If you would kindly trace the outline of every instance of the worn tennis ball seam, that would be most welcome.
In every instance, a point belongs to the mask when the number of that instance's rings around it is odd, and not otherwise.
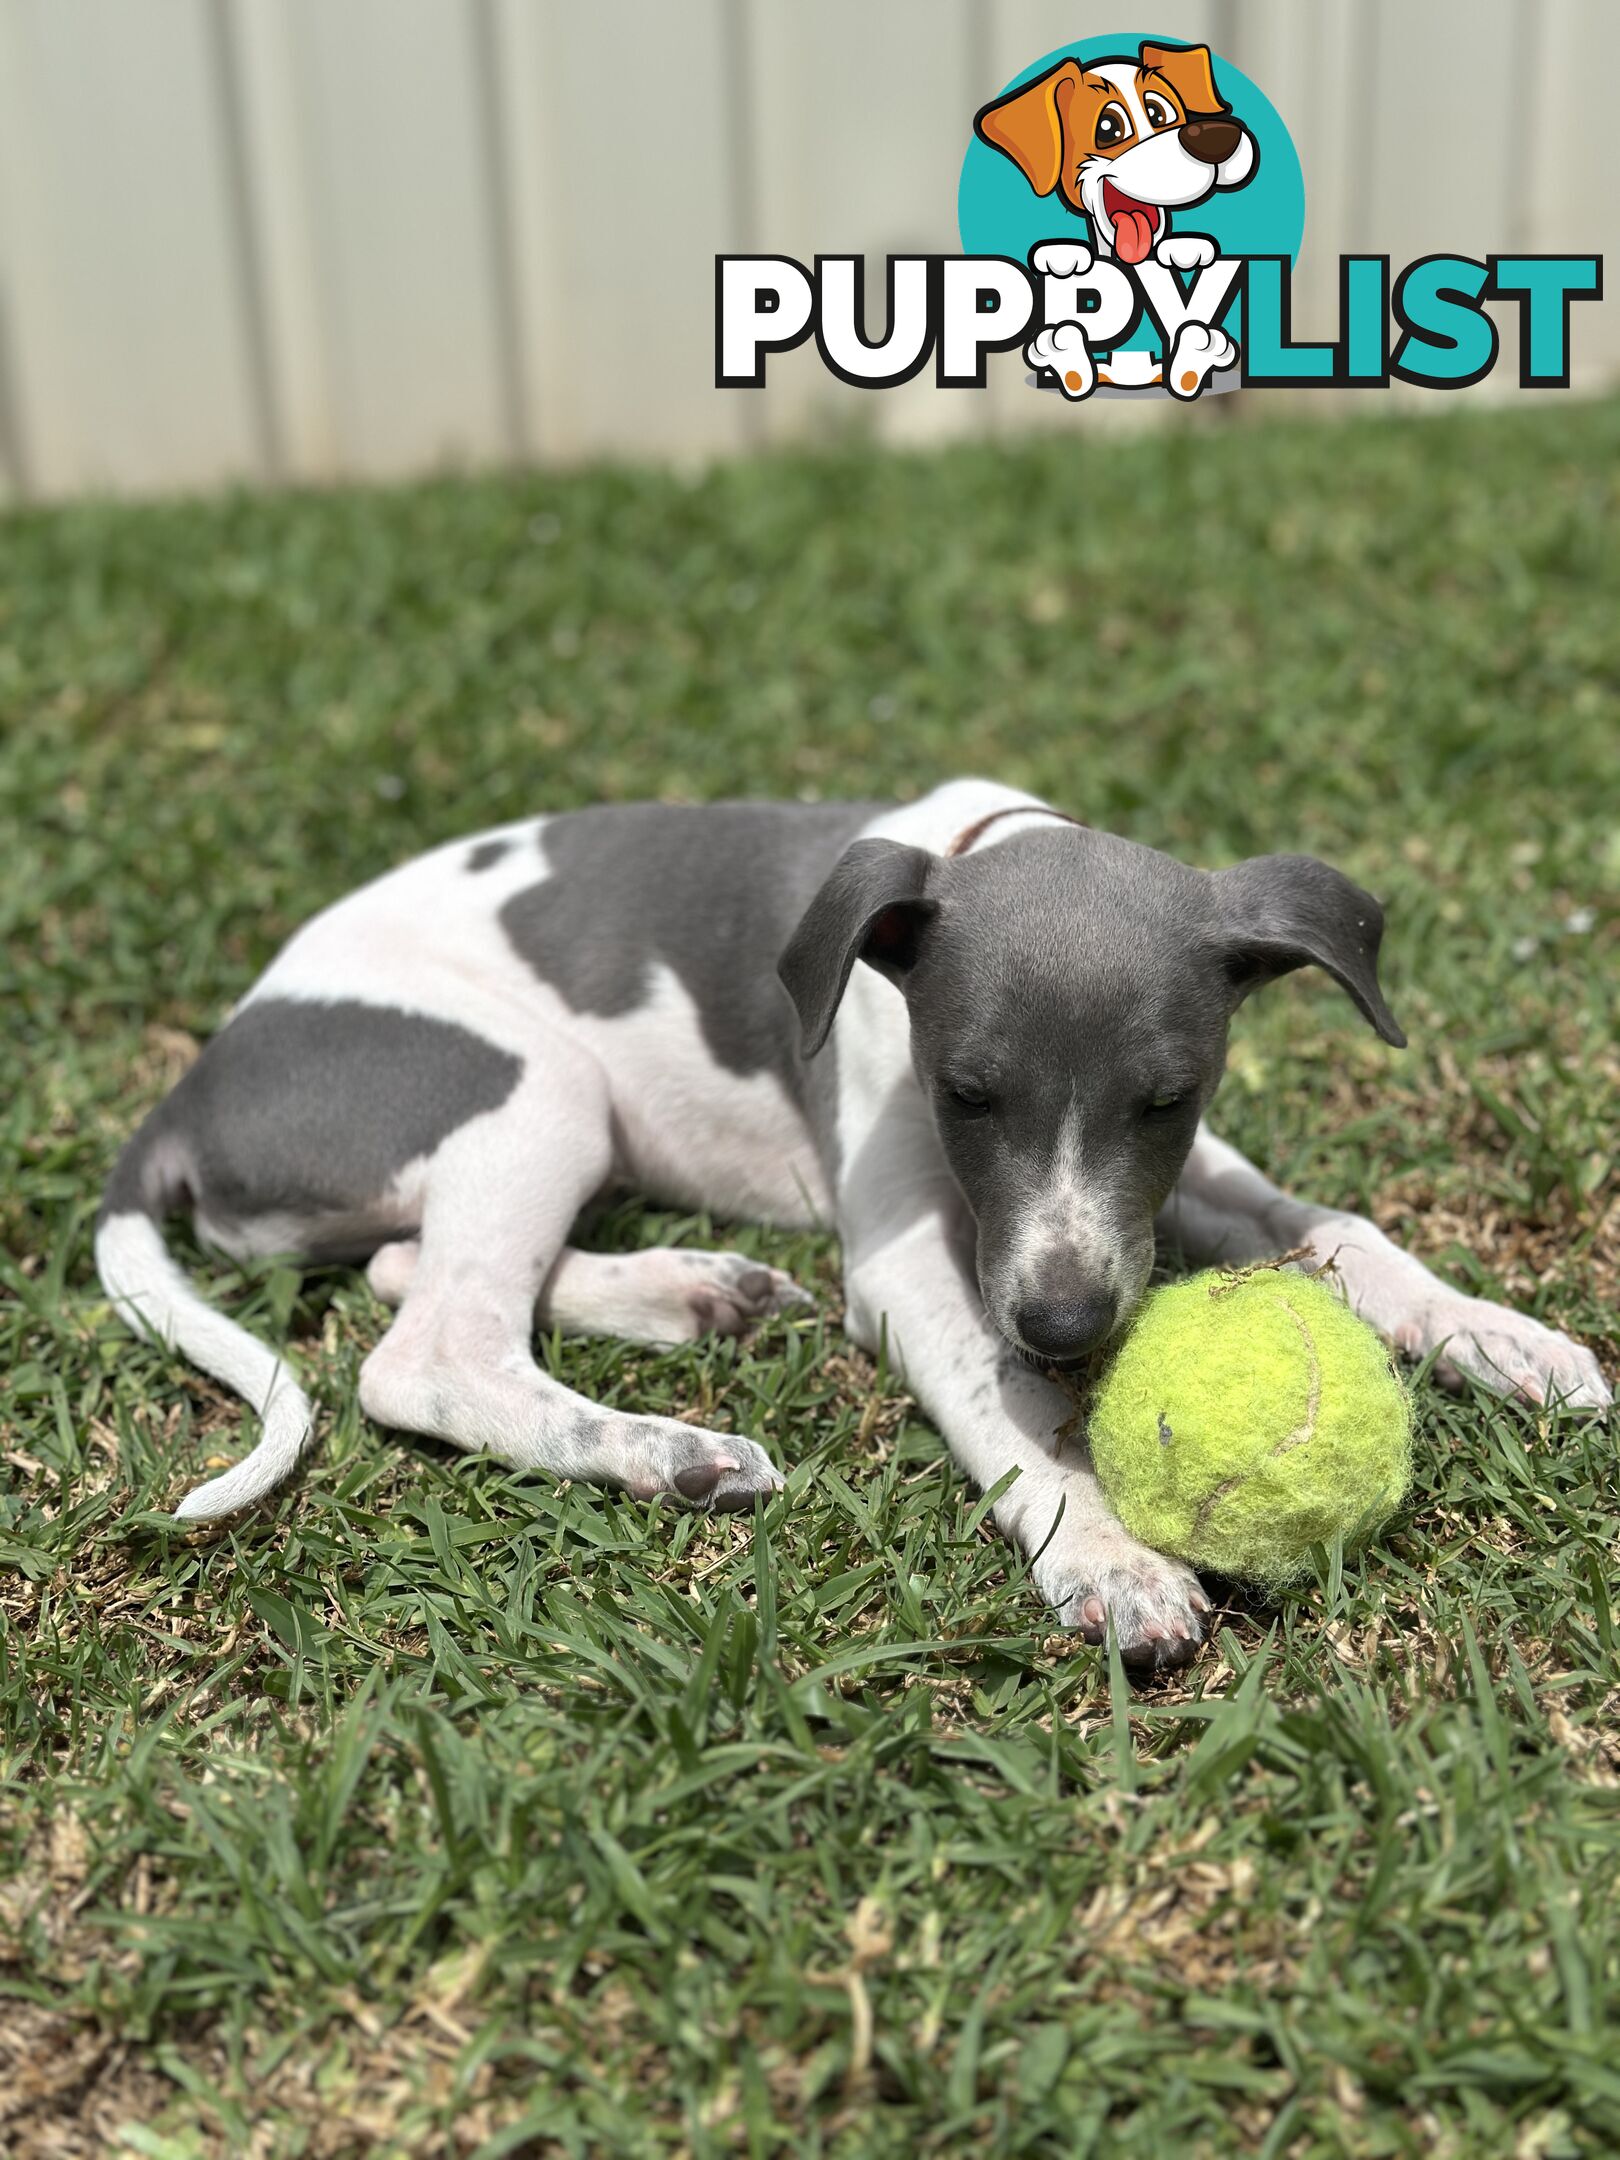
[[[1299,1425],[1270,1449],[1268,1459],[1273,1461],[1314,1438],[1319,1417],[1321,1396],[1321,1367],[1314,1336],[1304,1318],[1286,1298],[1278,1298],[1277,1303],[1293,1322],[1301,1337],[1307,1358],[1307,1399],[1304,1417]],[[1215,1507],[1243,1484],[1255,1469],[1253,1465],[1247,1471],[1234,1475],[1212,1490],[1199,1505],[1193,1521],[1193,1536],[1202,1539]],[[1165,1413],[1160,1412],[1161,1432],[1166,1428]]]

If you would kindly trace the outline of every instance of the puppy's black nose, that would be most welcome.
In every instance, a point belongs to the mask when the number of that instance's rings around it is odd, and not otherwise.
[[[1107,1337],[1117,1315],[1117,1299],[1107,1292],[1073,1300],[1030,1300],[1019,1307],[1014,1318],[1020,1338],[1028,1349],[1058,1365],[1078,1362]]]
[[[1218,118],[1186,122],[1179,130],[1179,138],[1182,145],[1193,157],[1212,166],[1221,164],[1237,150],[1242,134],[1241,126],[1235,121]]]

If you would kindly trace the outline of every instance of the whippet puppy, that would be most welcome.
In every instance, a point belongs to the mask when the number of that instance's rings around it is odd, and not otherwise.
[[[984,1487],[1019,1472],[994,1509],[1063,1622],[1098,1640],[1110,1624],[1133,1667],[1185,1663],[1200,1642],[1208,1602],[1191,1569],[1134,1541],[1105,1505],[1082,1445],[1059,1437],[1073,1405],[1049,1369],[1075,1365],[1126,1325],[1150,1278],[1157,1231],[1193,1262],[1242,1261],[1296,1248],[1334,1264],[1348,1301],[1405,1353],[1436,1352],[1501,1392],[1601,1407],[1610,1393],[1591,1353],[1532,1319],[1453,1291],[1361,1217],[1290,1199],[1200,1122],[1221,1076],[1231,1012],[1254,987],[1307,963],[1325,968],[1387,1043],[1402,1043],[1376,976],[1382,917],[1372,897],[1319,860],[1280,854],[1208,874],[989,782],[960,780],[909,804],[606,806],[516,824],[435,850],[332,906],[295,935],[116,1164],[96,1235],[100,1276],[118,1311],[245,1396],[263,1422],[253,1451],[181,1501],[181,1517],[211,1519],[256,1501],[289,1473],[311,1433],[312,1409],[285,1360],[197,1295],[166,1251],[159,1224],[180,1209],[226,1254],[361,1262],[396,1317],[362,1369],[359,1399],[370,1418],[533,1470],[717,1508],[748,1508],[783,1482],[756,1440],[592,1404],[535,1362],[534,1326],[674,1344],[803,1304],[787,1276],[734,1255],[661,1249],[604,1256],[567,1243],[577,1216],[606,1187],[780,1225],[834,1227],[842,1242],[849,1333],[888,1354],[968,1475]]]

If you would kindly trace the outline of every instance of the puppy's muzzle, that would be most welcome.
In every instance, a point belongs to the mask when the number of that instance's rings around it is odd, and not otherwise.
[[[1235,153],[1242,138],[1242,128],[1237,122],[1223,118],[1188,121],[1179,128],[1179,142],[1193,158],[1212,166],[1219,166]]]

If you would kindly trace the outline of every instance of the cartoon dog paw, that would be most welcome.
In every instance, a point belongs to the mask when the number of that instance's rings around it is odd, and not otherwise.
[[[1214,372],[1232,366],[1238,358],[1238,349],[1233,340],[1217,327],[1189,320],[1182,325],[1176,336],[1165,372],[1166,384],[1173,395],[1184,400],[1196,398]]]
[[[1067,243],[1043,243],[1034,250],[1030,261],[1040,275],[1062,278],[1087,276],[1092,269],[1094,260],[1091,250],[1083,244]]]
[[[1199,271],[1215,261],[1217,251],[1214,241],[1205,235],[1185,233],[1168,235],[1159,242],[1155,250],[1155,259],[1159,264],[1179,271]]]
[[[1070,321],[1041,330],[1024,349],[1025,363],[1037,372],[1047,368],[1053,371],[1065,396],[1076,402],[1090,395],[1095,385],[1095,368],[1083,328]]]

